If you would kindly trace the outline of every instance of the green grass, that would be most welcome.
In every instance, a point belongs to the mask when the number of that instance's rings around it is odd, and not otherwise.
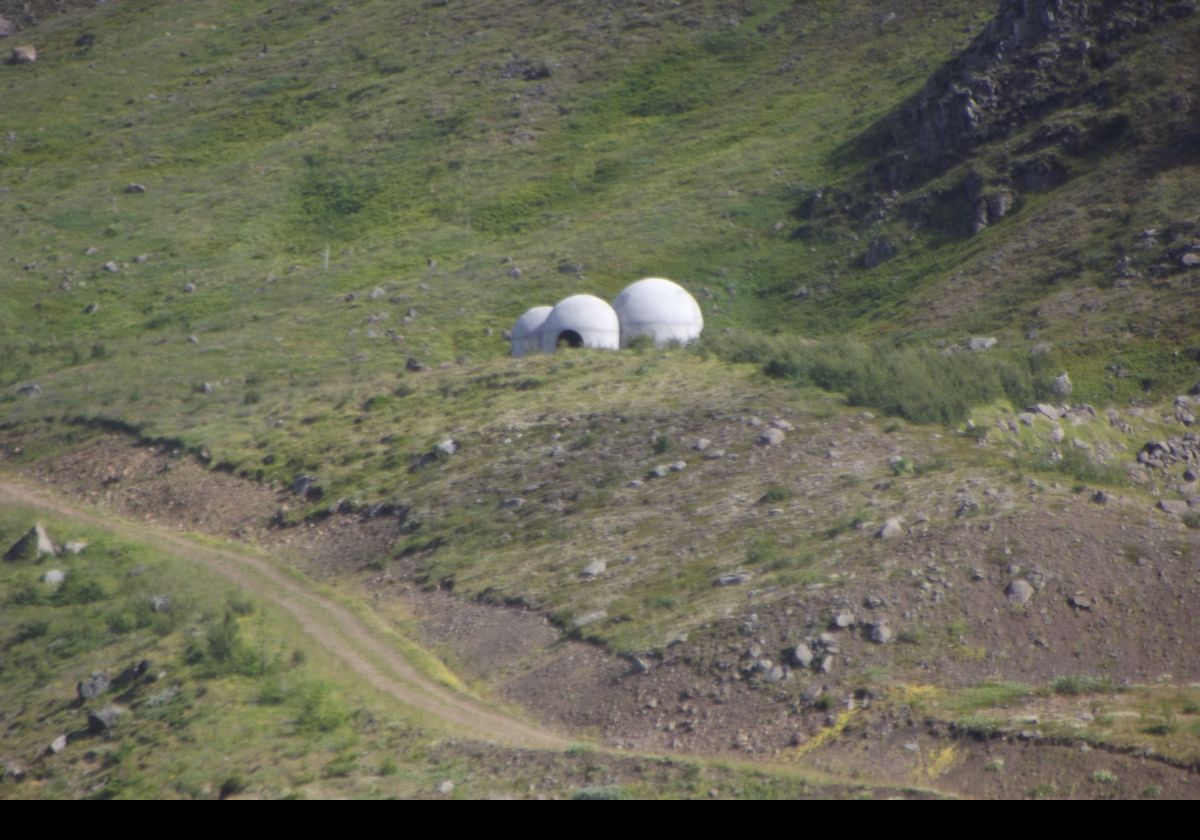
[[[1107,394],[1103,368],[1118,363],[1135,371],[1112,395],[1156,369],[1163,389],[1186,375],[1190,357],[1169,339],[1128,342],[1101,364],[1098,342],[1057,342],[1053,362],[1025,357],[1023,347],[942,358],[932,341],[958,341],[965,326],[957,317],[942,328],[911,327],[910,298],[982,253],[980,241],[920,242],[886,270],[847,272],[825,295],[795,304],[789,290],[823,283],[846,242],[789,240],[791,211],[812,186],[836,181],[860,163],[839,154],[846,141],[915,90],[951,49],[964,45],[992,11],[989,3],[947,0],[934,20],[904,15],[882,27],[873,4],[755,4],[735,27],[715,2],[691,4],[677,15],[618,15],[585,41],[577,37],[594,19],[519,3],[498,16],[484,3],[481,25],[469,39],[436,7],[406,11],[378,0],[339,13],[336,28],[313,7],[282,16],[264,1],[197,2],[169,16],[160,8],[76,10],[40,24],[44,58],[34,68],[6,70],[17,140],[1,146],[9,199],[0,208],[14,262],[0,266],[7,304],[0,316],[0,409],[15,419],[61,416],[118,422],[181,443],[256,479],[277,482],[345,460],[322,484],[339,495],[380,498],[396,464],[424,449],[441,429],[405,430],[401,451],[353,433],[365,414],[394,420],[430,394],[398,371],[409,355],[428,362],[493,361],[507,352],[499,334],[522,309],[580,288],[609,296],[639,274],[672,275],[701,295],[711,348],[724,358],[761,363],[775,376],[844,393],[851,402],[922,422],[959,422],[970,407],[1003,396],[1015,404],[1043,393],[1046,378],[1068,366],[1086,398]],[[472,392],[491,383],[457,383],[439,393],[446,416],[470,423]],[[503,388],[543,387],[556,381],[518,373]],[[38,399],[17,398],[11,388],[35,379],[44,390]],[[585,282],[555,270],[567,258],[585,264]],[[71,46],[81,26],[99,34],[97,47]],[[512,66],[503,45],[520,40],[525,63]],[[111,30],[132,46],[113,58]],[[830,337],[816,343],[795,339],[798,330]],[[148,184],[144,195],[122,192],[134,180]],[[508,257],[524,271],[519,280],[507,276]],[[121,264],[115,276],[100,268],[110,258]],[[998,245],[1015,233],[989,230]],[[1001,327],[1011,312],[978,328]]]
[[[811,782],[802,774],[700,762],[611,755],[585,744],[557,754],[476,745],[466,740],[448,741],[405,708],[361,684],[272,604],[255,600],[203,567],[108,533],[51,517],[42,519],[53,539],[80,538],[90,543],[81,555],[4,564],[0,571],[0,642],[7,652],[0,664],[0,700],[6,711],[5,754],[22,761],[28,776],[22,781],[0,780],[0,798],[182,798],[429,797],[444,780],[455,783],[455,797],[530,796],[529,773],[540,779],[538,793],[581,798],[694,797],[716,786],[734,796],[851,795],[858,788]],[[68,576],[100,567],[104,595],[83,601],[58,599],[40,575],[50,567],[64,568]],[[149,670],[79,708],[74,702],[76,681],[100,670],[115,678],[126,666],[145,660]],[[112,611],[147,602],[151,593],[170,596],[171,611],[152,614],[162,620],[113,632],[105,624]],[[86,736],[86,711],[115,702],[127,710],[107,737]],[[33,512],[19,507],[0,509],[0,544],[9,545],[29,527]],[[46,745],[63,732],[73,733],[64,752],[45,756]],[[12,600],[28,584],[44,595],[35,604]]]
[[[1067,696],[1073,696],[1087,694],[1105,694],[1118,692],[1123,689],[1109,678],[1086,675],[1071,675],[1058,678],[1052,682],[1050,689],[1056,694]]]
[[[40,62],[0,72],[0,218],[8,258],[0,267],[0,418],[23,429],[59,421],[15,460],[19,465],[113,429],[176,447],[248,479],[286,489],[298,474],[314,475],[325,496],[289,504],[288,523],[323,517],[333,502],[412,504],[408,543],[422,579],[471,597],[518,600],[559,617],[604,609],[610,617],[584,633],[621,650],[638,650],[722,615],[745,596],[710,584],[745,559],[766,591],[824,584],[868,518],[857,473],[829,486],[838,510],[790,524],[731,514],[732,495],[802,510],[808,502],[781,477],[771,484],[718,468],[700,488],[684,484],[704,466],[686,450],[693,429],[720,412],[758,413],[770,405],[815,425],[850,423],[863,407],[914,423],[953,426],[998,404],[1017,408],[1046,397],[1049,380],[1069,370],[1079,399],[1098,405],[1167,400],[1196,379],[1197,327],[1187,278],[1153,276],[1155,253],[1137,251],[1137,231],[1194,220],[1195,163],[1147,171],[1132,145],[1073,165],[1081,176],[1053,193],[1024,196],[1016,215],[972,238],[912,226],[898,217],[816,229],[795,212],[816,187],[848,188],[875,159],[856,142],[982,30],[995,2],[947,0],[883,23],[877,2],[694,2],[668,8],[470,4],[468,12],[367,0],[328,16],[328,3],[200,0],[182,5],[109,4],[46,15],[35,30]],[[81,571],[55,594],[18,575],[8,590],[18,647],[45,644],[52,659],[88,656],[146,634],[192,650],[195,679],[250,683],[296,713],[305,690],[279,678],[291,651],[255,656],[257,611],[245,615],[219,597],[206,601],[184,646],[182,619],[150,614],[124,578]],[[501,333],[524,308],[585,290],[610,298],[632,278],[670,275],[696,293],[706,318],[705,339],[689,354],[656,350],[509,360]],[[1013,445],[1019,468],[1060,471],[1081,484],[1127,485],[1118,457],[1096,460],[1068,445],[1054,462],[1044,444],[983,425],[931,452],[911,445],[924,432],[892,419],[882,428],[905,454],[891,494],[992,463],[967,447]],[[1148,133],[1162,110],[1140,100],[1158,66],[1185,73],[1187,50],[1168,55],[1166,39],[1143,39],[1156,58],[1128,67],[1111,111],[1141,113]],[[609,538],[616,554],[643,558],[629,573],[580,587],[572,556]],[[660,506],[625,491],[667,453],[688,459],[688,471],[655,488]],[[1033,123],[928,187],[940,190],[977,164],[988,171],[1041,127]],[[902,244],[897,257],[869,271],[853,265],[869,240],[884,233]],[[1133,253],[1142,274],[1127,294],[1113,287],[1112,262]],[[941,353],[972,333],[1000,337],[988,353]],[[496,510],[492,489],[508,498],[541,483],[521,510]],[[409,469],[449,435],[462,451]],[[1080,440],[1117,443],[1117,435],[1080,427]],[[915,645],[938,643],[918,626],[901,631]],[[94,48],[73,46],[82,30],[98,33]],[[584,265],[582,279],[557,270],[566,261]],[[549,467],[541,453],[558,444],[566,452]],[[722,446],[747,459],[751,439]],[[1034,340],[1053,344],[1050,354],[1029,356]],[[364,756],[356,767],[383,767],[383,757]],[[320,779],[331,756],[303,771]],[[29,381],[42,388],[35,398],[16,394]],[[407,374],[410,356],[434,368]],[[1171,37],[1195,37],[1189,19]]]

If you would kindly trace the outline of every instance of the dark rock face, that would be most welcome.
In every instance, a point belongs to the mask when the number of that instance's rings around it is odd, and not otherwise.
[[[1097,77],[1097,70],[1113,60],[1110,47],[1131,35],[1148,31],[1195,12],[1195,4],[1165,0],[1104,0],[1087,4],[1061,0],[1004,0],[995,18],[960,56],[940,68],[917,95],[883,122],[873,140],[894,151],[871,171],[885,189],[907,190],[949,169],[977,145],[1010,135],[1016,129],[1061,108],[1090,100],[1102,105],[1106,94]],[[1071,141],[1072,126],[1059,140]]]
[[[922,89],[854,141],[855,151],[875,160],[847,185],[817,189],[797,205],[795,215],[810,222],[793,233],[793,238],[819,239],[830,221],[868,231],[875,223],[894,218],[916,227],[972,236],[1019,209],[1021,193],[1049,192],[1071,179],[1079,157],[1101,153],[1134,139],[1145,142],[1147,160],[1158,150],[1170,166],[1196,154],[1194,109],[1187,91],[1163,92],[1165,131],[1139,126],[1119,71],[1150,39],[1134,37],[1148,32],[1163,38],[1179,20],[1197,14],[1196,0],[1001,0],[996,16],[961,53],[934,72]],[[984,146],[1002,143],[1033,124],[1039,126],[1028,138],[1007,148]],[[930,183],[958,168],[969,170],[946,185]],[[971,161],[980,154],[991,154],[986,167]],[[859,267],[871,268],[870,254],[860,254]]]
[[[1026,192],[1046,192],[1059,186],[1069,178],[1068,170],[1058,157],[1052,154],[1045,154],[1023,161],[1014,166],[1013,175],[1016,182]]]
[[[866,252],[860,256],[858,262],[862,267],[870,269],[890,259],[898,253],[896,245],[889,239],[881,236],[870,243]]]

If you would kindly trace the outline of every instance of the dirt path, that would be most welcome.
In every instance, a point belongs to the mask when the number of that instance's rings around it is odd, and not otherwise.
[[[454,731],[486,741],[524,748],[563,749],[573,743],[565,738],[490,709],[478,701],[443,686],[419,672],[381,632],[349,610],[275,568],[270,562],[247,553],[206,546],[148,524],[132,525],[114,517],[101,517],[5,477],[0,480],[0,502],[25,505],[153,546],[178,558],[204,565],[249,592],[286,610],[313,640],[346,664],[352,671],[378,689],[450,726]]]

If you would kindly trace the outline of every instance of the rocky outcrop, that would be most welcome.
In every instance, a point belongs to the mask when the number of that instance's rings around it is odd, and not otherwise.
[[[1196,3],[1167,0],[1105,0],[1083,3],[1060,0],[1003,0],[997,14],[961,55],[944,65],[915,96],[882,122],[865,141],[888,153],[871,171],[881,190],[908,190],[949,169],[978,145],[1008,136],[1019,128],[1067,106],[1088,102],[1102,102],[1106,94],[1098,72],[1116,60],[1115,45],[1132,35],[1145,32],[1196,12]],[[1016,166],[1033,188],[1047,188],[1064,177],[1061,163],[1045,157],[1037,162],[1019,161]],[[1037,143],[1050,144],[1079,142],[1077,126],[1047,126]]]
[[[1019,209],[1021,194],[1051,191],[1067,182],[1082,165],[1077,159],[1115,148],[1142,130],[1122,84],[1124,63],[1149,40],[1138,35],[1164,32],[1197,12],[1197,0],[1100,0],[1085,3],[1062,0],[1002,0],[996,15],[960,54],[939,68],[918,92],[851,143],[855,153],[875,159],[848,186],[814,190],[797,208],[797,216],[815,221],[796,233],[808,239],[820,233],[821,220],[834,217],[866,230],[885,220],[901,220],[915,227],[974,235]],[[1152,141],[1164,147],[1196,146],[1194,119],[1189,120],[1191,98],[1185,92],[1171,98],[1178,130],[1153,131]],[[986,164],[980,156],[985,145],[1007,142],[1000,154],[990,145]],[[862,268],[872,261],[866,253],[858,261]]]

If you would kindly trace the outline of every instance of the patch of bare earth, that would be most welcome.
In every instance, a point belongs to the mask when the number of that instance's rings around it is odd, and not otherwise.
[[[919,498],[891,499],[884,476],[895,444],[864,426],[832,437],[807,435],[784,457],[755,456],[757,486],[801,472],[797,496],[782,513],[805,528],[828,524],[824,495],[841,515],[860,505],[879,520],[896,512],[905,516],[901,535],[888,540],[854,528],[829,536],[830,550],[846,565],[838,580],[781,591],[746,589],[745,608],[692,632],[688,640],[629,658],[566,637],[543,616],[520,606],[485,603],[427,587],[417,560],[400,558],[381,571],[375,560],[396,557],[404,520],[392,515],[371,519],[335,514],[316,522],[274,530],[268,521],[288,496],[197,464],[166,450],[142,447],[116,436],[26,466],[25,474],[119,514],[274,545],[317,577],[356,581],[378,601],[403,602],[422,640],[498,700],[521,706],[556,730],[598,737],[615,746],[651,750],[748,755],[773,760],[796,759],[808,743],[823,745],[803,760],[838,772],[978,796],[1131,796],[1155,787],[1172,796],[1197,796],[1195,774],[1137,756],[1087,753],[1058,743],[993,740],[978,742],[941,733],[928,749],[954,747],[956,757],[930,777],[913,754],[925,755],[920,722],[897,721],[878,699],[895,683],[964,686],[998,679],[1040,685],[1067,674],[1101,676],[1118,682],[1189,681],[1200,675],[1200,625],[1193,617],[1200,590],[1198,535],[1134,497],[1094,505],[1088,496],[999,478],[923,477]],[[720,439],[750,432],[741,424],[684,431]],[[847,708],[856,714],[849,728],[826,747],[827,734]],[[1021,604],[1009,592],[1017,580],[1029,584],[1029,599]],[[810,647],[814,661],[805,667],[795,657],[798,644]],[[891,632],[882,644],[872,630],[881,624]]]
[[[1066,798],[1070,799],[1195,798],[1200,794],[1200,779],[1194,769],[1181,768],[1144,755],[1070,742],[1041,740],[1021,735],[986,737],[967,735],[955,736],[945,725],[889,716],[860,726],[849,726],[835,744],[808,757],[810,767],[850,778],[867,775],[977,798]]]

